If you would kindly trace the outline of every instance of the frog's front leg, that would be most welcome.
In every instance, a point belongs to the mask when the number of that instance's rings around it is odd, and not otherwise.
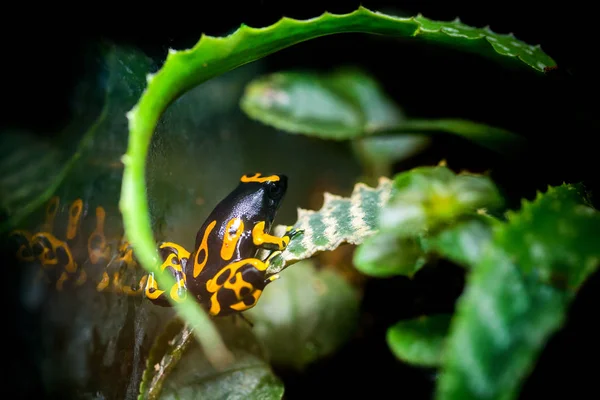
[[[277,251],[283,251],[287,246],[292,238],[299,234],[303,233],[304,229],[295,229],[291,226],[288,226],[284,235],[280,237],[268,234],[265,230],[265,222],[259,222],[254,227],[252,231],[252,238],[255,245],[266,250]],[[272,258],[270,256],[266,258]]]
[[[153,273],[149,274],[146,281],[145,296],[155,304],[163,306],[170,306],[167,296],[177,302],[183,301],[187,294],[186,276],[184,272],[191,253],[183,247],[173,242],[162,242],[159,247],[159,251],[163,259],[163,262],[160,268],[162,274],[169,273],[174,277],[175,281],[174,285],[168,290],[160,286],[160,275],[157,280]]]
[[[281,237],[271,235],[265,231],[265,222],[261,221],[255,225],[252,231],[252,237],[254,245],[255,245],[266,250],[277,250],[281,251],[285,249],[289,243],[291,236],[287,234]]]

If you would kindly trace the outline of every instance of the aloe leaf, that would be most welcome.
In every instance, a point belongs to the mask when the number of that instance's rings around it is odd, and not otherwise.
[[[274,365],[294,368],[300,370],[312,362],[333,353],[354,335],[358,324],[360,294],[346,280],[332,270],[326,268],[317,270],[310,261],[303,261],[282,273],[280,278],[266,289],[257,305],[246,313],[254,324],[254,332],[267,348],[270,362]]]
[[[271,259],[268,274],[274,274],[280,272],[283,268],[296,262],[310,257],[320,252],[333,250],[343,243],[356,244],[362,243],[363,240],[377,232],[377,215],[380,209],[388,200],[391,194],[392,185],[390,180],[386,178],[381,178],[378,186],[374,188],[358,183],[355,187],[350,197],[346,198],[328,193],[324,193],[324,203],[319,211],[298,209],[298,218],[293,227],[301,232],[294,236],[284,251]],[[282,234],[287,227],[279,226],[274,229],[274,234]]]
[[[492,241],[468,278],[466,290],[459,300],[455,317],[451,329],[437,393],[438,399],[455,399],[474,398],[483,399],[516,398],[524,379],[531,371],[538,356],[549,337],[562,326],[570,303],[587,277],[596,270],[600,261],[600,214],[587,203],[582,187],[578,185],[562,185],[558,187],[551,187],[532,202],[525,201],[520,211],[510,213],[508,222],[495,227]]]
[[[174,330],[156,343],[152,356],[164,353],[160,361],[150,358],[144,376],[145,381],[139,398],[158,399],[204,398],[251,399],[281,399],[284,391],[283,383],[272,373],[270,366],[265,360],[266,355],[263,347],[253,334],[251,328],[239,318],[234,320],[230,319],[219,319],[216,324],[226,344],[233,354],[235,360],[225,368],[216,369],[196,341],[189,339],[193,336],[188,327],[173,335]]]
[[[290,46],[316,37],[343,32],[359,32],[407,37],[430,37],[433,41],[447,42],[453,45],[511,62],[523,63],[538,71],[555,65],[554,61],[537,47],[532,47],[509,36],[498,35],[486,29],[473,29],[457,21],[449,22],[435,22],[422,17],[400,18],[370,11],[363,6],[353,12],[343,15],[324,14],[319,17],[304,21],[285,18],[266,28],[251,28],[244,25],[227,37],[217,38],[204,35],[192,49],[181,51],[170,50],[163,67],[154,75],[147,75],[147,87],[136,105],[127,114],[129,125],[129,140],[127,152],[123,157],[124,171],[120,204],[125,231],[143,267],[150,272],[158,273],[159,256],[153,238],[146,195],[145,162],[153,132],[165,108],[185,92],[211,78]],[[187,320],[202,324],[204,333],[197,335],[209,357],[216,363],[225,364],[230,358],[205,313],[189,299],[175,307]],[[169,286],[175,283],[171,277],[165,276],[165,285]]]
[[[426,367],[436,367],[441,363],[443,356],[446,339],[452,316],[442,314],[440,315],[424,316],[416,319],[401,321],[389,328],[386,335],[387,342],[394,355],[399,359],[410,364]]]
[[[344,68],[330,73],[300,72],[278,72],[255,79],[247,87],[241,101],[241,107],[251,118],[294,134],[298,133],[318,137],[322,139],[344,140],[362,138],[373,135],[384,134],[389,137],[423,132],[428,134],[449,133],[463,137],[491,150],[507,153],[518,149],[524,145],[525,139],[509,131],[503,129],[465,120],[454,119],[426,120],[405,118],[399,108],[385,93],[375,80],[360,70]],[[407,135],[408,147],[423,147],[429,142],[426,135]]]

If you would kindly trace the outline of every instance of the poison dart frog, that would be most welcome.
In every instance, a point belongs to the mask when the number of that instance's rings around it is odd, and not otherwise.
[[[287,177],[283,175],[262,176],[258,173],[251,176],[244,175],[235,189],[216,206],[197,233],[194,250],[191,254],[181,246],[170,242],[160,243],[159,250],[164,260],[160,270],[167,270],[175,277],[176,283],[169,291],[159,289],[157,282],[152,276],[148,277],[145,295],[156,304],[168,306],[167,294],[176,301],[181,301],[188,291],[214,316],[222,316],[247,310],[256,304],[267,284],[277,279],[278,275],[267,276],[266,271],[271,258],[286,248],[291,238],[301,232],[289,229],[282,238],[270,234],[274,219],[287,191]],[[261,248],[271,252],[265,260],[256,257]]]
[[[91,208],[79,198],[68,205],[68,221],[62,229],[54,223],[61,205],[58,197],[52,198],[46,208],[45,221],[35,235],[20,229],[11,233],[17,243],[16,256],[20,261],[40,263],[46,279],[56,280],[56,289],[62,291],[67,283],[72,282],[75,287],[91,280],[99,292],[112,291],[132,296],[143,295],[157,305],[170,306],[167,296],[179,303],[189,293],[214,316],[222,316],[247,310],[256,304],[267,284],[277,279],[278,275],[267,276],[267,267],[271,258],[286,248],[291,238],[300,231],[289,229],[283,237],[272,236],[270,232],[276,215],[287,191],[287,177],[283,175],[264,176],[258,174],[242,176],[237,187],[218,204],[198,231],[193,252],[174,242],[163,242],[158,245],[163,261],[160,274],[169,273],[175,278],[175,284],[170,289],[161,287],[159,278],[145,272],[138,263],[130,243],[123,238],[112,238],[105,233],[106,210],[99,205],[93,214],[87,211]],[[271,252],[264,260],[257,258],[261,248]],[[87,216],[95,216],[92,221],[83,223]]]

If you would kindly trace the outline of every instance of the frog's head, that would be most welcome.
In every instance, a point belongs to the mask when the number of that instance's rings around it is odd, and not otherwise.
[[[244,214],[249,220],[264,220],[269,227],[274,219],[287,191],[287,176],[280,174],[267,175],[263,176],[259,173],[243,175],[238,188],[235,192],[236,199],[229,203],[234,207],[239,207],[237,214]]]

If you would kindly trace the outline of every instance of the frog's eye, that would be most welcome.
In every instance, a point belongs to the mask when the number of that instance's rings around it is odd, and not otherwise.
[[[267,193],[269,197],[270,198],[274,200],[279,200],[284,194],[285,190],[285,186],[281,183],[278,181],[274,181],[276,182],[270,182],[267,187]]]

